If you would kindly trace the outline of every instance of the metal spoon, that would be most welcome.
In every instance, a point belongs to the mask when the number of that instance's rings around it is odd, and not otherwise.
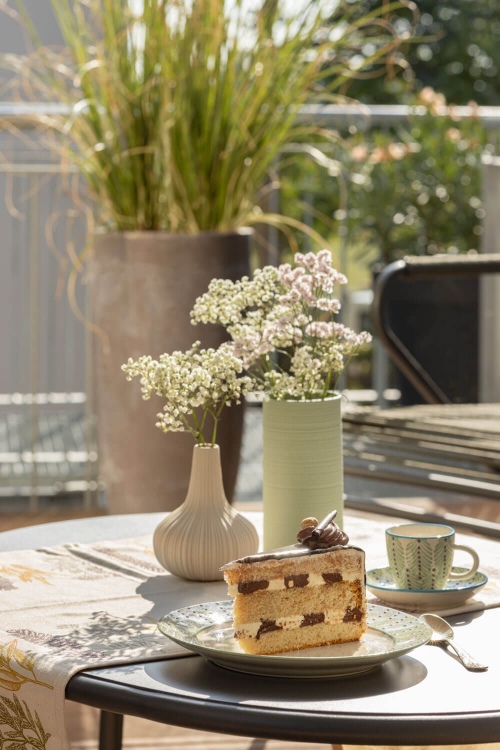
[[[450,646],[455,651],[461,662],[466,668],[472,671],[486,671],[489,667],[479,663],[462,648],[453,642],[454,634],[453,630],[447,622],[439,616],[434,614],[425,613],[421,615],[419,619],[423,621],[431,628],[433,632],[429,643],[434,644],[445,644]]]

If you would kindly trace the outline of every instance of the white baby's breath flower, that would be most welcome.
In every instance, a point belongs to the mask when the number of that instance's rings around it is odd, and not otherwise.
[[[325,321],[313,321],[305,326],[305,332],[308,337],[315,337],[321,339],[330,338],[334,331],[334,323]]]
[[[213,416],[214,425],[211,443],[215,443],[217,426],[223,407],[233,402],[240,403],[241,399],[252,389],[252,382],[249,376],[242,374],[244,366],[242,360],[235,353],[235,348],[232,342],[223,343],[218,349],[200,349],[200,342],[195,342],[189,351],[183,352],[177,351],[170,354],[161,354],[158,361],[152,359],[149,355],[141,357],[135,362],[130,358],[122,367],[128,380],[139,376],[143,397],[148,400],[154,393],[165,401],[163,409],[157,416],[158,420],[156,424],[162,431],[190,431],[197,441],[203,444],[207,442],[203,433],[207,415]],[[201,409],[201,418],[196,413],[196,409]]]
[[[197,300],[192,312],[192,323],[208,322],[221,324],[226,328],[234,344],[234,352],[250,375],[254,389],[267,393],[270,397],[303,399],[323,397],[336,386],[337,379],[351,356],[355,355],[360,346],[370,341],[372,337],[367,333],[358,334],[335,320],[341,306],[335,294],[335,286],[347,283],[346,277],[333,268],[331,253],[325,249],[317,253],[295,254],[293,266],[287,262],[278,267],[268,266],[256,270],[251,278],[245,277],[239,281],[215,280],[210,283],[208,291]]]
[[[340,311],[340,302],[338,299],[323,297],[319,297],[315,303],[315,307],[319,310],[326,312],[330,312],[336,314]]]

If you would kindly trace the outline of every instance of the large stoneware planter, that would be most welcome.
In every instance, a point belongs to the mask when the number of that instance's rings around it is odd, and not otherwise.
[[[189,314],[196,298],[206,291],[211,278],[238,279],[249,272],[249,249],[251,234],[249,230],[236,233],[202,233],[190,236],[158,232],[109,233],[96,236],[91,264],[91,316],[96,332],[93,338],[94,379],[100,478],[104,485],[107,508],[112,513],[121,513],[172,510],[184,501],[188,487],[192,454],[192,436],[185,433],[163,433],[155,426],[156,414],[162,410],[163,400],[154,396],[147,402],[142,397],[138,386],[127,381],[120,365],[147,353],[157,358],[161,353],[187,349],[198,339],[204,347],[216,347],[228,336],[221,327],[206,325],[192,326]],[[225,490],[228,501],[232,498],[237,477],[243,421],[243,409],[239,407],[226,408],[218,430]]]
[[[337,510],[336,522],[342,529],[343,519],[343,476],[342,453],[341,396],[336,393],[325,399],[305,401],[270,400],[263,403],[263,493],[264,551],[295,543],[301,520],[311,516],[321,520],[333,510]]]

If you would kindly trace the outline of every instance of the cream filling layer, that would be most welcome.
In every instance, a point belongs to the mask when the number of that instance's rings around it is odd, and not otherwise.
[[[258,591],[279,591],[293,588],[293,586],[286,586],[283,576],[279,578],[269,579],[269,584],[265,589],[261,589]],[[308,573],[308,583],[305,588],[313,587],[323,585],[333,585],[325,581],[322,575],[314,573]],[[359,571],[352,571],[347,573],[342,573],[342,580],[338,583],[345,582],[360,581]],[[228,585],[228,595],[235,596],[238,594],[238,584]]]
[[[240,639],[243,638],[256,638],[258,632],[262,624],[259,620],[259,622],[247,623],[235,627],[235,637]],[[295,616],[289,616],[275,619],[276,626],[284,630],[290,630],[299,629],[304,618],[303,615],[297,615]],[[322,624],[333,625],[341,624],[341,621],[345,613],[345,608],[340,609],[329,609],[325,610],[325,618]]]

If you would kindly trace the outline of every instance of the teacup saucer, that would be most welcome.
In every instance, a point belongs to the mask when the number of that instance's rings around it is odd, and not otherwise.
[[[398,606],[418,610],[434,610],[461,606],[464,602],[475,594],[487,583],[488,579],[486,575],[478,571],[471,579],[464,581],[449,581],[443,590],[426,590],[418,591],[402,589],[398,589],[389,567],[367,570],[366,579],[366,588],[384,602]],[[453,567],[454,572],[464,572],[467,568]]]

